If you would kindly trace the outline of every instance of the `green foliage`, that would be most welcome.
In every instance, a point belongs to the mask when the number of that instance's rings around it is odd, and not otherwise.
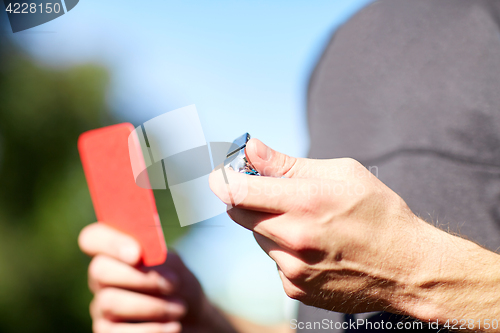
[[[88,130],[117,122],[109,116],[105,101],[106,88],[109,80],[107,72],[101,68],[93,65],[84,65],[62,70],[44,68],[3,40],[0,44],[2,48],[0,54],[0,332],[26,333],[61,332],[90,332],[91,326],[88,308],[92,296],[87,288],[87,266],[90,260],[79,251],[77,244],[78,233],[85,225],[96,221],[76,147],[79,134]],[[168,191],[157,191],[156,196],[162,221],[168,241],[172,241],[185,230],[180,228],[173,207],[172,200]]]

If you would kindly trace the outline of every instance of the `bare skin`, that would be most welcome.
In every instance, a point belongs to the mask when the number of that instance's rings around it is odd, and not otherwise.
[[[227,171],[227,185],[220,171],[211,174],[210,183],[212,190],[225,204],[237,203],[228,213],[233,220],[251,231],[262,248],[277,264],[285,291],[291,297],[310,305],[340,312],[353,313],[383,310],[408,315],[425,321],[468,320],[470,330],[499,330],[478,325],[486,319],[500,319],[500,293],[498,289],[500,281],[500,256],[464,239],[449,234],[430,225],[413,214],[402,199],[355,160],[349,159],[318,160],[295,158],[276,152],[253,138],[246,147],[247,156],[257,170],[266,177],[255,177]]]
[[[151,268],[146,268],[140,264],[140,246],[134,239],[103,224],[95,223],[83,228],[79,238],[79,244],[82,251],[93,257],[89,269],[89,288],[95,295],[90,307],[90,311],[93,321],[93,332],[98,333],[171,333],[183,332],[201,333],[286,333],[291,331],[286,324],[268,327],[249,322],[241,318],[224,313],[211,304],[205,296],[199,283],[192,273],[187,269],[178,255],[171,251],[165,264]]]
[[[284,288],[288,295],[305,303],[330,310],[351,313],[383,310],[407,315],[426,321],[466,320],[466,330],[500,331],[491,321],[500,319],[500,294],[497,289],[500,282],[500,256],[467,240],[451,235],[428,224],[414,215],[401,198],[353,159],[320,160],[298,159],[281,154],[252,139],[247,146],[247,156],[258,171],[267,177],[248,176],[227,171],[228,185],[219,171],[212,174],[210,180],[212,189],[226,204],[237,203],[228,213],[232,219],[253,232],[258,243],[277,264]],[[140,265],[140,248],[132,238],[102,224],[91,224],[80,233],[79,243],[82,251],[94,257],[89,268],[89,287],[96,294],[90,308],[96,333],[173,332],[200,332],[283,333],[291,331],[287,326],[265,327],[222,313],[207,300],[197,280],[176,255],[171,253],[166,263],[153,269],[146,269]]]

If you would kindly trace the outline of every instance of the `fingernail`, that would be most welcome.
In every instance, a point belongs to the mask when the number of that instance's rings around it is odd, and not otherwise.
[[[176,333],[181,332],[182,328],[180,323],[176,322],[171,322],[169,323],[163,324],[161,330],[162,333]]]
[[[159,290],[165,295],[169,295],[173,293],[174,286],[176,286],[178,282],[178,278],[176,274],[172,272],[166,272],[159,277],[158,282]]]
[[[271,156],[271,152],[270,148],[260,141],[257,141],[256,146],[256,150],[258,157],[265,161],[267,161],[269,160]]]
[[[132,263],[137,261],[139,256],[139,249],[135,246],[131,245],[121,246],[119,255],[122,260],[126,262]]]
[[[181,316],[185,314],[187,309],[186,308],[186,303],[179,299],[170,299],[166,305],[167,311],[170,315],[177,316]]]
[[[161,293],[165,295],[169,295],[172,291],[172,288],[170,284],[164,277],[160,277],[158,280],[158,286]]]

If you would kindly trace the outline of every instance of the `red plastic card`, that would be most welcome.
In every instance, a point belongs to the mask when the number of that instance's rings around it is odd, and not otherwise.
[[[134,129],[133,124],[124,123],[85,132],[81,135],[78,142],[78,146],[84,170],[94,207],[98,220],[135,238],[140,244],[142,248],[142,259],[145,266],[153,266],[161,264],[166,260],[167,250],[156,207],[152,190],[143,188],[136,185],[129,155],[129,148],[128,137]]]

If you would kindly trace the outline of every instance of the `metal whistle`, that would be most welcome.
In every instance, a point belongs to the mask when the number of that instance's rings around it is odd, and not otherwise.
[[[224,167],[229,168],[237,172],[252,175],[260,176],[260,174],[247,159],[245,154],[245,150],[247,142],[249,141],[251,137],[249,133],[246,133],[241,136],[235,139],[232,144],[231,147],[226,156],[226,160],[224,162]]]

